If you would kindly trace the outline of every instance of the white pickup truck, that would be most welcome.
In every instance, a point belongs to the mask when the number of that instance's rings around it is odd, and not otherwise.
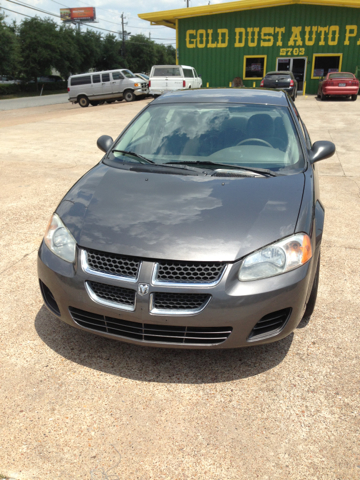
[[[150,95],[160,95],[166,92],[170,91],[195,88],[202,88],[202,79],[197,74],[196,70],[192,66],[178,65],[156,65],[152,67],[149,78],[149,91]]]

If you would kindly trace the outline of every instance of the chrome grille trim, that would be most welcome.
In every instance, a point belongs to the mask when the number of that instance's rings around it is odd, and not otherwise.
[[[81,255],[80,253],[81,261],[81,267],[84,272],[89,274],[103,278],[112,279],[118,280],[131,283],[136,283],[138,280],[142,264],[139,260],[139,266],[136,278],[110,274],[94,270],[91,268],[88,262],[88,254],[85,249],[81,249]]]
[[[201,312],[206,308],[209,303],[211,299],[211,294],[209,297],[199,308],[191,309],[161,309],[155,307],[155,298],[156,292],[150,294],[149,309],[151,314],[162,315],[195,315]]]
[[[129,305],[111,301],[102,298],[97,295],[96,294],[92,289],[88,282],[85,282],[85,288],[91,300],[100,305],[108,307],[113,309],[133,312],[134,310],[135,312],[136,304],[136,296],[134,293],[134,303],[133,305]]]
[[[228,267],[228,265],[224,265],[221,273],[219,277],[214,281],[206,283],[207,282],[177,282],[160,280],[157,278],[159,273],[160,263],[156,262],[154,267],[152,277],[152,284],[156,286],[184,287],[191,287],[202,288],[213,287],[219,284],[223,278]]]

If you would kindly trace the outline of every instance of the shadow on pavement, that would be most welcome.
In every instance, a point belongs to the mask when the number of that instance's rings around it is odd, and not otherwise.
[[[292,343],[293,334],[280,341],[270,344],[237,349],[207,350],[186,350],[146,347],[129,344],[101,337],[70,326],[49,313],[45,306],[41,307],[35,319],[35,327],[39,336],[47,346],[57,353],[70,361],[98,371],[139,381],[166,383],[173,383],[196,384],[225,382],[255,376],[275,367],[283,361]]]

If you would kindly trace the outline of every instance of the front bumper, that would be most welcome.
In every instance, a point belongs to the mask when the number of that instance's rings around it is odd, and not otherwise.
[[[70,264],[55,256],[43,242],[39,249],[38,262],[38,277],[52,295],[60,312],[56,315],[69,325],[107,337],[141,345],[174,348],[232,348],[267,343],[279,340],[290,334],[302,319],[313,281],[318,257],[316,251],[310,262],[294,271],[268,279],[249,282],[240,282],[236,278],[241,261],[227,266],[221,279],[216,286],[164,286],[153,284],[152,277],[155,262],[143,260],[138,279],[135,283],[108,278],[104,278],[85,272],[81,265],[79,248],[75,265]],[[140,339],[98,331],[78,325],[74,320],[69,309],[76,309],[86,313],[109,317],[112,322],[123,321],[134,327],[138,325],[157,328],[161,326],[172,328],[196,327],[210,331],[225,327],[232,330],[227,339],[219,344],[214,341],[199,345],[195,341],[193,345],[176,343],[176,340],[157,342],[145,336]],[[211,294],[211,299],[199,313],[191,314],[150,312],[151,296],[154,292]],[[86,282],[94,281],[137,291],[139,283],[146,283],[150,290],[144,295],[135,294],[136,300],[134,311],[126,310],[100,304],[93,300],[86,287]],[[289,314],[281,329],[258,337],[251,337],[254,327],[259,321],[273,312],[277,312],[289,308]],[[54,313],[53,309],[42,289],[45,305]]]
[[[133,93],[135,94],[133,95],[140,96],[145,96],[149,94],[149,89],[147,88],[142,88],[138,87],[140,88],[136,88]]]

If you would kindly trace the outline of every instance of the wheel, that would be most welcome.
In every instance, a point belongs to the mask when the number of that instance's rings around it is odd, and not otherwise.
[[[322,90],[320,94],[321,101],[324,101],[326,97],[325,96]]]
[[[257,138],[248,138],[250,139],[246,139],[238,143],[237,146],[244,144],[248,142],[253,141],[263,144],[264,144],[269,147],[274,148],[271,144],[264,140]]]
[[[357,93],[356,95],[352,95],[351,98],[352,101],[356,101],[357,99]]]
[[[304,317],[310,317],[312,314],[314,310],[316,303],[318,288],[319,283],[320,265],[320,254],[319,256],[317,268],[317,269],[314,280],[311,293],[308,301],[304,315]]]
[[[88,107],[89,103],[89,99],[85,96],[81,96],[78,98],[78,102],[80,106],[84,108],[87,107]]]
[[[133,92],[130,90],[126,90],[124,93],[124,98],[127,102],[131,102],[135,100],[135,96]]]

